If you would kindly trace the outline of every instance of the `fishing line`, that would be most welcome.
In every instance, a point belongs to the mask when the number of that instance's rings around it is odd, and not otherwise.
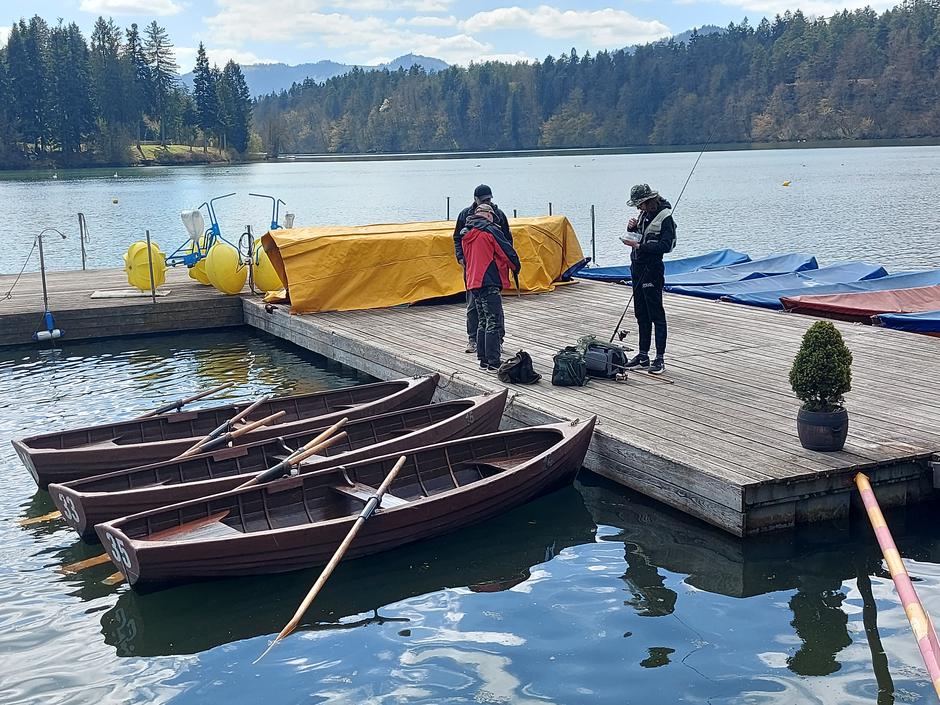
[[[700,160],[714,136],[718,123],[716,123],[713,127],[707,139],[699,153],[676,200],[671,209],[673,214],[677,208],[683,194]],[[621,333],[620,339],[621,341],[625,338],[626,332],[619,329],[635,296],[636,286],[643,286],[642,277],[638,277],[633,283],[631,296],[608,342],[612,343],[618,332]]]

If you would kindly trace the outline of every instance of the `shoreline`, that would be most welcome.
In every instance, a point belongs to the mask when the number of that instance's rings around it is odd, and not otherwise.
[[[253,153],[241,158],[223,157],[210,154],[208,159],[148,159],[126,163],[89,163],[67,166],[57,164],[53,161],[0,166],[0,172],[17,172],[152,167],[238,165],[257,163],[330,162],[404,161],[569,156],[598,156],[609,155],[683,153],[702,151],[703,145],[641,145],[620,147],[592,147],[553,149],[535,149],[435,152],[381,153],[292,153],[269,157],[263,153]],[[940,137],[920,138],[754,143],[715,143],[707,145],[707,151],[711,152],[890,147],[940,146]],[[199,150],[193,154],[203,154]]]

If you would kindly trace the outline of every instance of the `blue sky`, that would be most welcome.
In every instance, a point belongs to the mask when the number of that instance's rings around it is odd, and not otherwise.
[[[901,0],[751,0],[586,0],[565,2],[513,0],[481,2],[458,2],[454,0],[31,0],[20,12],[41,15],[52,23],[58,18],[77,22],[88,35],[97,16],[113,17],[122,27],[134,22],[143,25],[154,19],[167,28],[177,50],[177,59],[183,72],[191,70],[199,41],[206,45],[211,61],[221,64],[231,58],[242,63],[282,62],[293,64],[329,59],[349,63],[373,64],[412,52],[459,64],[488,59],[519,60],[544,58],[576,47],[580,53],[648,42],[704,24],[724,25],[749,17],[754,25],[762,17],[797,8],[810,15],[823,16],[869,4],[878,11],[892,6]],[[0,41],[8,31],[9,23],[20,18],[13,2],[3,1],[0,11]]]

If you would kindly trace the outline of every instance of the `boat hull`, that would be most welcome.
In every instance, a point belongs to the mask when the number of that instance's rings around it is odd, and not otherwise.
[[[144,420],[107,424],[12,441],[15,450],[39,487],[46,490],[50,483],[61,483],[176,457],[249,404],[242,404],[198,411],[173,413]],[[365,385],[270,400],[260,407],[251,418],[261,418],[281,410],[288,411],[286,422],[257,428],[238,439],[238,445],[274,438],[332,423],[343,417],[361,418],[395,410],[429,403],[436,388],[438,375]],[[132,435],[141,439],[134,442],[115,443],[107,439],[122,439]],[[73,447],[50,447],[79,441],[87,441]],[[305,416],[305,409],[311,409],[310,415]]]
[[[288,492],[307,482],[300,491],[307,492],[315,478],[302,476],[275,482],[264,488],[234,491],[195,502],[179,504],[97,525],[96,530],[108,554],[132,585],[143,586],[192,579],[240,576],[291,571],[326,564],[358,517],[358,510],[342,517],[300,526],[245,533],[228,526],[226,535],[201,537],[194,531],[191,539],[155,540],[127,535],[172,513],[180,517],[203,516],[190,524],[207,521],[219,528],[219,521],[237,506],[253,505],[258,499],[248,494],[266,491],[272,494]],[[445,446],[453,450],[460,444],[472,444],[485,437],[511,444],[527,432],[556,433],[559,440],[544,451],[515,467],[460,487],[377,511],[363,526],[345,557],[352,558],[369,555],[449,532],[497,516],[536,497],[571,483],[579,471],[590,442],[594,424],[594,420],[574,425],[567,423],[509,431],[414,450],[407,454],[409,464],[428,457]],[[358,464],[384,468],[391,467],[397,456],[392,455]],[[347,471],[354,472],[358,466],[346,465]]]
[[[255,476],[270,463],[277,462],[276,452],[282,447],[279,440],[268,440],[180,461],[170,461],[66,483],[50,485],[49,492],[64,520],[86,540],[96,540],[95,524],[160,507],[231,490]],[[433,410],[453,408],[453,413],[440,421],[377,443],[350,443],[339,446],[341,452],[302,463],[301,472],[312,472],[331,465],[351,463],[386,454],[453,439],[494,432],[498,429],[507,395],[506,389],[497,394],[420,407],[352,421],[346,427],[347,433],[354,438],[374,436],[376,428],[393,424],[407,428],[416,426],[419,418]],[[301,446],[321,429],[315,429],[282,439],[291,447]],[[239,472],[240,463],[252,457],[259,471]],[[101,491],[125,483],[133,486],[125,490]],[[176,482],[177,478],[206,477],[192,482]],[[175,484],[158,484],[171,477]]]

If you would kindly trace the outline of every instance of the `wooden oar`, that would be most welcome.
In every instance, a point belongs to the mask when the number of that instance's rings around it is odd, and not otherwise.
[[[200,445],[194,446],[177,456],[174,460],[184,459],[193,455],[204,453],[226,445],[230,442],[258,428],[269,424],[285,415],[286,411],[283,410],[259,420],[245,425],[231,432],[227,432]]]
[[[344,539],[299,607],[290,621],[280,632],[275,639],[254,663],[259,661],[281,640],[293,632],[321,589],[343,557],[365,521],[370,517],[381,502],[383,496],[407,460],[407,456],[401,456],[391,470],[375,493],[368,501]]]
[[[170,402],[136,418],[139,420],[167,413],[174,410],[181,410],[183,406],[192,402],[215,394],[223,390],[234,386],[234,382],[228,382],[214,388],[202,392],[191,397],[185,398]]]
[[[189,454],[209,441],[232,429],[235,423],[246,417],[263,403],[268,401],[269,397],[264,397],[236,414],[213,430],[184,452],[184,454]]]
[[[230,510],[225,510],[205,517],[190,521],[180,525],[156,532],[147,536],[147,540],[161,540],[172,537],[181,533],[192,531],[221,521],[230,514]],[[117,571],[100,582],[103,584],[113,586],[123,582],[126,578],[121,571]],[[105,562],[110,559],[106,553],[104,556]]]
[[[284,460],[245,482],[234,489],[242,489],[267,482],[278,478],[287,473],[293,465],[297,465],[307,458],[347,438],[347,433],[343,431],[336,435],[328,438],[313,446],[308,443],[301,451],[296,452]]]
[[[20,526],[29,526],[60,518],[62,516],[60,511],[56,510],[46,514],[36,517],[21,520],[18,522]]]

